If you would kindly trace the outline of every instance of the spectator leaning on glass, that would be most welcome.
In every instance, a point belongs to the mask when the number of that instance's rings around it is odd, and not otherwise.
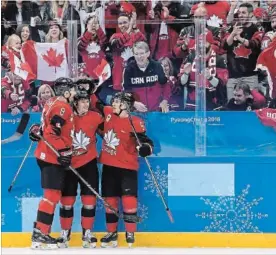
[[[135,60],[130,61],[125,69],[124,74],[123,86],[126,91],[131,91],[140,98],[135,99],[141,102],[146,105],[150,112],[151,111],[161,110],[167,112],[168,107],[168,103],[170,96],[170,88],[166,86],[168,89],[168,91],[164,91],[162,87],[167,83],[167,79],[160,63],[149,58],[150,54],[149,45],[145,42],[141,41],[134,44],[133,51],[134,56]]]
[[[259,109],[265,106],[266,101],[263,95],[258,92],[259,91],[253,90],[251,92],[249,85],[240,83],[242,84],[239,84],[235,85],[233,93],[233,97],[228,103],[226,107],[227,110],[234,111],[249,111]]]
[[[252,23],[253,11],[253,6],[248,3],[244,3],[239,6],[238,13],[238,22],[230,29],[230,33],[226,35],[225,40],[223,44],[223,48],[227,51],[227,58],[229,75],[229,79],[227,85],[227,96],[229,101],[233,96],[233,91],[236,84],[241,83],[247,84],[252,89],[258,89],[259,87],[257,73],[253,70],[255,70],[257,58],[260,53],[261,41],[262,33],[258,31],[257,27]]]

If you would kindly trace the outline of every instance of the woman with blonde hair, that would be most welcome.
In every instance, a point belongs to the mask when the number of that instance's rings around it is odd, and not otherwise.
[[[47,100],[55,96],[54,92],[50,85],[46,84],[44,84],[40,86],[38,90],[38,96],[36,97],[37,101],[37,104],[32,107],[32,112],[41,112]]]
[[[45,37],[45,42],[48,43],[54,43],[59,41],[63,39],[64,37],[61,26],[57,20],[56,19],[49,22],[49,28],[48,32]]]
[[[9,70],[10,68],[10,54],[12,54],[16,56],[17,58],[21,59],[20,52],[21,46],[22,48],[21,41],[21,40],[19,36],[15,34],[9,36],[6,43],[1,48],[1,67],[4,72]],[[4,74],[3,72],[2,77]]]

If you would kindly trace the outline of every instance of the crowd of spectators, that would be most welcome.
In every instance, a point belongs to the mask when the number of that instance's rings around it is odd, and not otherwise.
[[[37,0],[29,1],[18,0],[14,1],[1,1],[1,77],[1,98],[2,112],[9,112],[15,115],[21,112],[40,112],[46,100],[54,95],[52,88],[54,77],[63,76],[67,69],[68,55],[67,21],[76,19],[78,36],[78,60],[79,66],[77,78],[85,78],[97,81],[100,75],[95,71],[105,60],[110,66],[113,74],[97,88],[98,97],[107,104],[116,91],[123,90],[132,91],[137,99],[147,106],[148,111],[190,111],[195,109],[195,94],[197,70],[195,49],[201,45],[195,45],[195,27],[194,20],[199,17],[206,19],[206,42],[204,46],[206,51],[205,75],[207,110],[247,111],[267,107],[276,97],[276,0],[262,0],[256,1],[242,0],[220,1],[162,1],[130,0],[126,1],[96,0]],[[43,44],[47,54],[39,59],[39,50],[43,49]]]

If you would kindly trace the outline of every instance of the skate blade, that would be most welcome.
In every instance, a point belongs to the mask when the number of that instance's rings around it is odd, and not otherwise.
[[[83,241],[82,246],[84,248],[88,248],[86,249],[92,248],[96,248],[96,244],[98,243],[94,242],[92,243],[85,241]]]
[[[56,244],[47,244],[36,242],[32,242],[31,249],[36,250],[53,250],[58,249],[58,245]]]
[[[67,242],[63,243],[57,243],[58,248],[63,249],[69,248],[69,243]]]
[[[108,243],[102,242],[101,245],[102,248],[116,248],[118,246],[118,242],[116,241],[112,241]]]
[[[134,243],[128,243],[128,248],[132,248],[133,244]]]

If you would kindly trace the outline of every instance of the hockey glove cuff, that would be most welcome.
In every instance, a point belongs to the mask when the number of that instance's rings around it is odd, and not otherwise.
[[[72,155],[72,149],[70,148],[66,148],[64,149],[58,150],[58,151],[60,155],[57,159],[58,163],[63,166],[65,167],[69,167],[71,163]]]
[[[41,138],[37,135],[41,135],[40,129],[40,125],[38,124],[34,124],[30,127],[29,132],[29,136],[30,140],[35,141],[33,142],[38,142],[40,139]]]
[[[138,146],[139,155],[142,157],[146,157],[152,154],[152,148],[149,144],[145,143],[143,143],[139,148]]]

